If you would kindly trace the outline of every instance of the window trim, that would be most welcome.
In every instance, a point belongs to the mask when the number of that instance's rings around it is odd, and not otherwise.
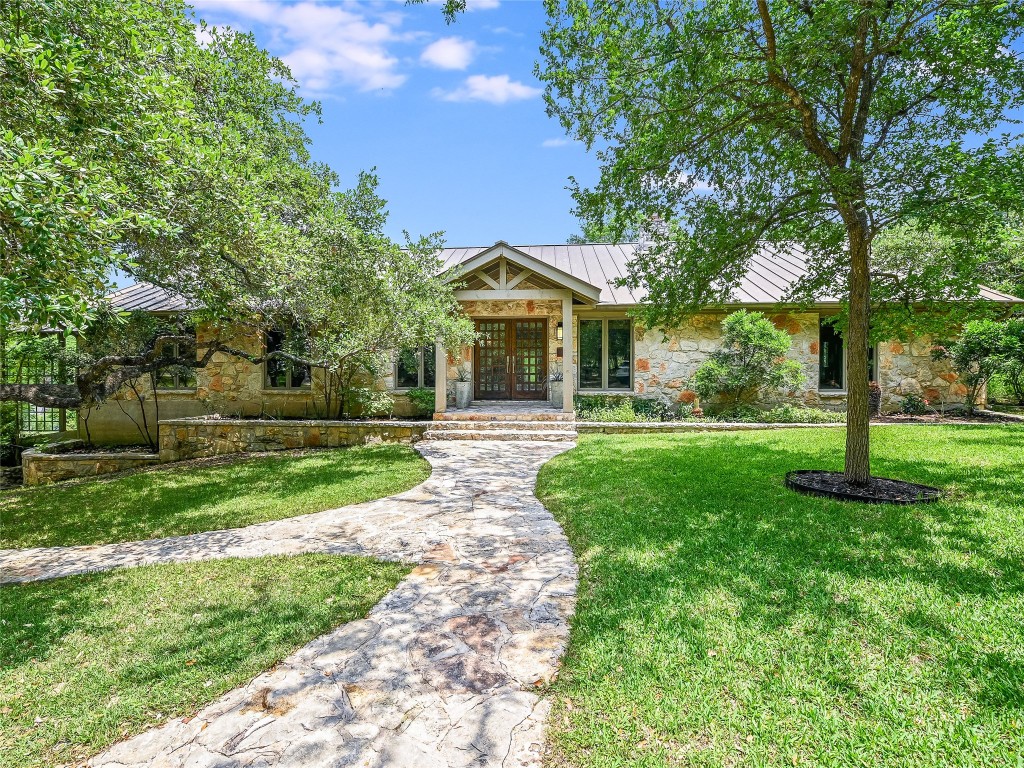
[[[578,316],[579,326],[576,341],[576,352],[577,358],[582,358],[581,339],[583,322],[601,322],[601,382],[599,386],[583,386],[581,381],[582,365],[576,364],[576,391],[583,393],[621,393],[632,392],[634,388],[635,372],[633,327],[632,319],[627,316],[608,316],[596,317]],[[610,320],[624,320],[628,322],[629,340],[629,357],[630,369],[628,386],[623,387],[609,387],[608,356],[608,324]]]
[[[400,351],[395,355],[392,374],[393,378],[393,384],[392,391],[397,392],[407,392],[412,389],[423,388],[427,388],[432,389],[436,387],[437,377],[437,372],[435,368],[435,383],[430,385],[425,384],[425,364],[427,357],[427,350],[430,350],[431,354],[436,354],[436,345],[424,345],[416,348],[417,364],[417,384],[414,386],[398,386],[399,372],[398,370]]]
[[[302,392],[309,391],[312,386],[312,367],[308,365],[308,383],[296,385],[292,383],[292,378],[293,372],[290,365],[286,370],[286,376],[287,384],[284,386],[272,386],[269,376],[267,365],[269,361],[265,360],[262,365],[263,371],[263,390],[267,392]],[[273,332],[281,333],[282,337],[287,337],[287,332],[276,328],[266,330],[263,335],[263,343],[265,352],[270,352],[269,335]]]
[[[183,384],[181,380],[182,374],[178,372],[173,373],[173,384],[166,386],[162,386],[160,382],[161,376],[159,371],[155,371],[155,391],[164,393],[185,392],[195,392],[198,385],[194,368],[191,373],[192,385]],[[176,340],[174,341],[164,341],[161,345],[161,355],[163,352],[164,348],[170,346],[172,351],[172,357],[176,358],[180,356],[180,342]]]
[[[823,348],[821,337],[821,330],[823,323],[829,316],[819,316],[819,332],[818,341],[819,347],[818,356],[818,368],[819,374],[817,391],[828,396],[846,395],[848,391],[848,379],[847,346],[845,338],[838,334],[842,346],[842,364],[841,368],[842,378],[841,386],[837,388],[825,388],[820,385],[821,356]],[[868,346],[869,353],[868,369],[869,381],[878,381],[879,351],[879,344],[873,344]]]

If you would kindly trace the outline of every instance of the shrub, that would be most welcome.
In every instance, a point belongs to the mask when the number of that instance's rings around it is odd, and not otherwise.
[[[763,313],[741,310],[728,315],[723,321],[723,346],[710,355],[695,372],[691,386],[700,397],[706,400],[719,394],[737,406],[745,396],[754,394],[762,388],[797,387],[805,380],[800,362],[784,358],[791,346],[791,337],[783,330],[777,329]]]
[[[426,416],[432,415],[435,411],[435,391],[431,388],[423,388],[417,387],[407,391],[407,396],[417,411],[417,415]]]
[[[977,320],[966,323],[960,337],[954,341],[935,347],[931,353],[934,359],[947,359],[967,389],[965,403],[969,413],[973,413],[982,392],[990,380],[1013,360],[1017,359],[1017,349],[1024,344],[1024,325],[1018,328],[1019,321],[998,322],[990,320]],[[1019,333],[1021,340],[1016,339]]]
[[[908,415],[921,415],[928,412],[929,401],[914,393],[908,393],[903,398],[899,411],[900,413]]]
[[[654,422],[671,420],[675,417],[670,406],[659,400],[648,398],[642,398],[631,395],[575,395],[574,406],[577,418],[583,421],[632,423],[637,422]]]

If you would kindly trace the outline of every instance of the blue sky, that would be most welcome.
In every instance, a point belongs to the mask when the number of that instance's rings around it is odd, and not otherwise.
[[[530,0],[470,0],[469,11],[447,26],[437,3],[409,7],[402,2],[326,2],[322,0],[194,0],[197,16],[215,24],[253,32],[260,45],[289,64],[304,94],[323,103],[323,124],[308,124],[314,158],[332,166],[350,186],[359,170],[377,167],[381,195],[389,201],[390,234],[398,239],[403,228],[415,235],[444,230],[448,245],[485,245],[501,239],[514,243],[561,243],[579,229],[566,188],[570,174],[587,184],[597,179],[597,163],[581,146],[567,141],[559,124],[545,114],[541,85],[533,74],[545,18],[542,2]]]

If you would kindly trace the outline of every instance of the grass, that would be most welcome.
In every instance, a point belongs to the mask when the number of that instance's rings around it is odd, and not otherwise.
[[[913,507],[871,506],[796,495],[782,485],[787,469],[842,467],[843,429],[665,436],[584,436],[577,447],[542,468],[537,492],[564,526],[581,566],[580,596],[564,668],[550,691],[554,704],[549,731],[551,764],[581,766],[1021,766],[1024,739],[1024,428],[1016,426],[873,427],[874,472],[944,487],[948,497],[938,504]]]
[[[142,567],[1,588],[3,611],[0,638],[0,766],[24,768],[77,762],[119,740],[176,717],[187,716],[271,666],[302,645],[335,626],[362,616],[407,573],[408,567],[361,558],[320,555],[305,555]]]
[[[0,548],[13,548],[94,544],[139,540],[243,526],[300,515],[383,497],[411,488],[429,477],[429,464],[410,447],[399,445],[379,445],[292,455],[266,456],[216,465],[172,467],[114,478],[0,492]]]

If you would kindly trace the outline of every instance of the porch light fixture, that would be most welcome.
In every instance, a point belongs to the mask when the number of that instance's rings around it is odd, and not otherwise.
[[[556,337],[558,341],[563,341],[563,322],[559,321],[556,326]]]

